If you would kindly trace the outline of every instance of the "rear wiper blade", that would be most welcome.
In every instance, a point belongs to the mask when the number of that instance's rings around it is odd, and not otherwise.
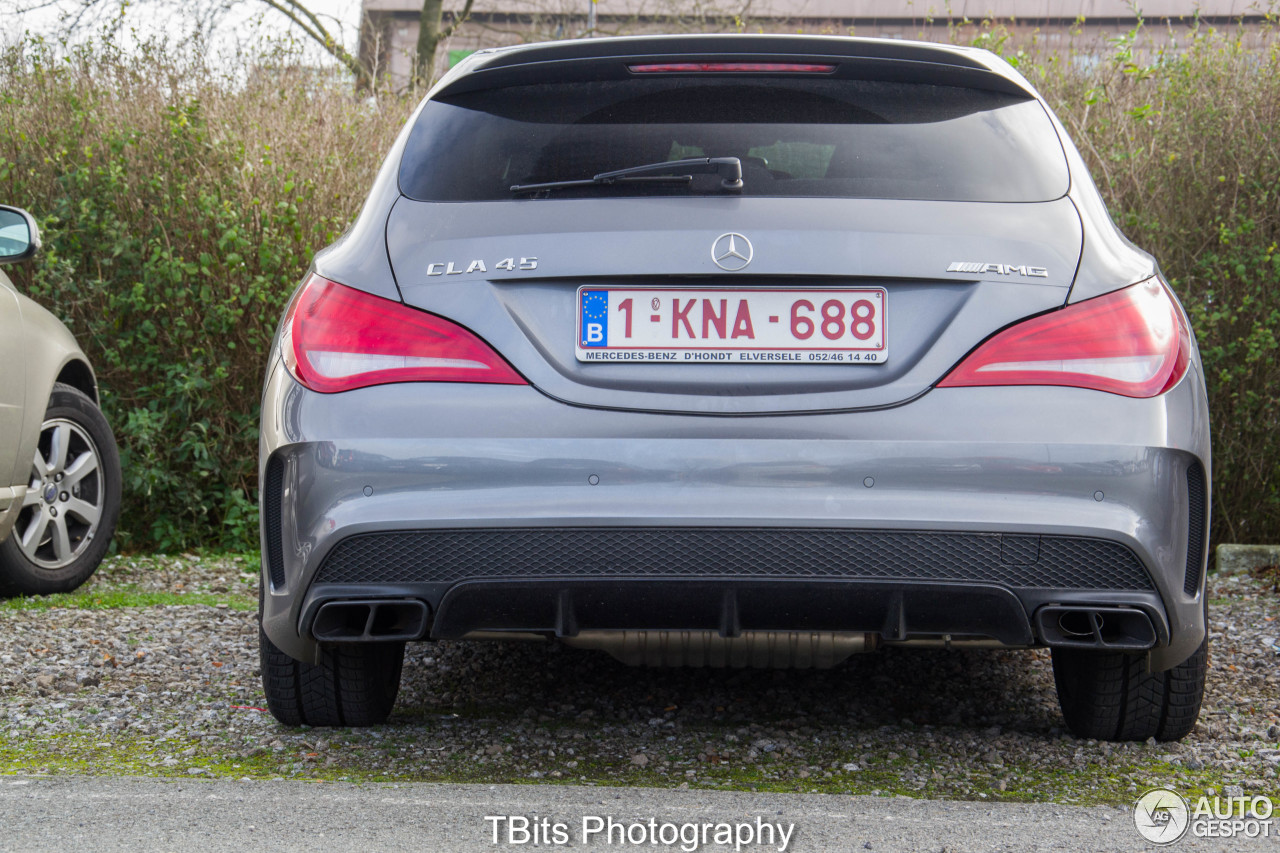
[[[719,157],[714,158],[692,158],[642,165],[601,173],[587,179],[570,180],[510,186],[511,193],[535,192],[546,190],[637,182],[691,182],[693,174],[722,174],[721,188],[739,192],[743,186],[741,161],[736,157]]]

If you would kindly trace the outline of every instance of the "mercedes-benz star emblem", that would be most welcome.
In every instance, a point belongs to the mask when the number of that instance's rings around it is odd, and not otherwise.
[[[751,243],[743,234],[731,232],[722,235],[715,240],[712,249],[712,258],[715,264],[722,269],[729,272],[736,272],[746,267],[751,261],[753,257],[753,248]]]

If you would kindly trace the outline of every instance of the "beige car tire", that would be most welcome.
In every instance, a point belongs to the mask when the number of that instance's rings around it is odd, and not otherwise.
[[[73,590],[85,582],[98,567],[108,548],[118,520],[121,501],[121,470],[117,446],[108,422],[91,399],[73,387],[58,382],[54,387],[44,418],[23,507],[9,536],[0,545],[0,596],[48,594]]]

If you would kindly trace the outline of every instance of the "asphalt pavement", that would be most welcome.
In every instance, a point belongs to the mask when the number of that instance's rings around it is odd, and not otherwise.
[[[664,851],[878,851],[1122,851],[1152,849],[1137,834],[1130,810],[1112,807],[937,801],[877,797],[539,785],[381,784],[131,779],[78,777],[0,777],[0,852],[83,851],[95,853],[167,851],[233,851],[394,853],[398,851],[476,851],[557,850],[660,853]],[[1187,837],[1167,850],[1277,850],[1280,840],[1207,839]]]

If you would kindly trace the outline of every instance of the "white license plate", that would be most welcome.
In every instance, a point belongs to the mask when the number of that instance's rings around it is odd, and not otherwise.
[[[887,292],[882,288],[804,290],[788,289],[759,290],[622,288],[585,286],[578,289],[576,356],[582,362],[666,362],[670,363],[877,364],[887,361]]]

